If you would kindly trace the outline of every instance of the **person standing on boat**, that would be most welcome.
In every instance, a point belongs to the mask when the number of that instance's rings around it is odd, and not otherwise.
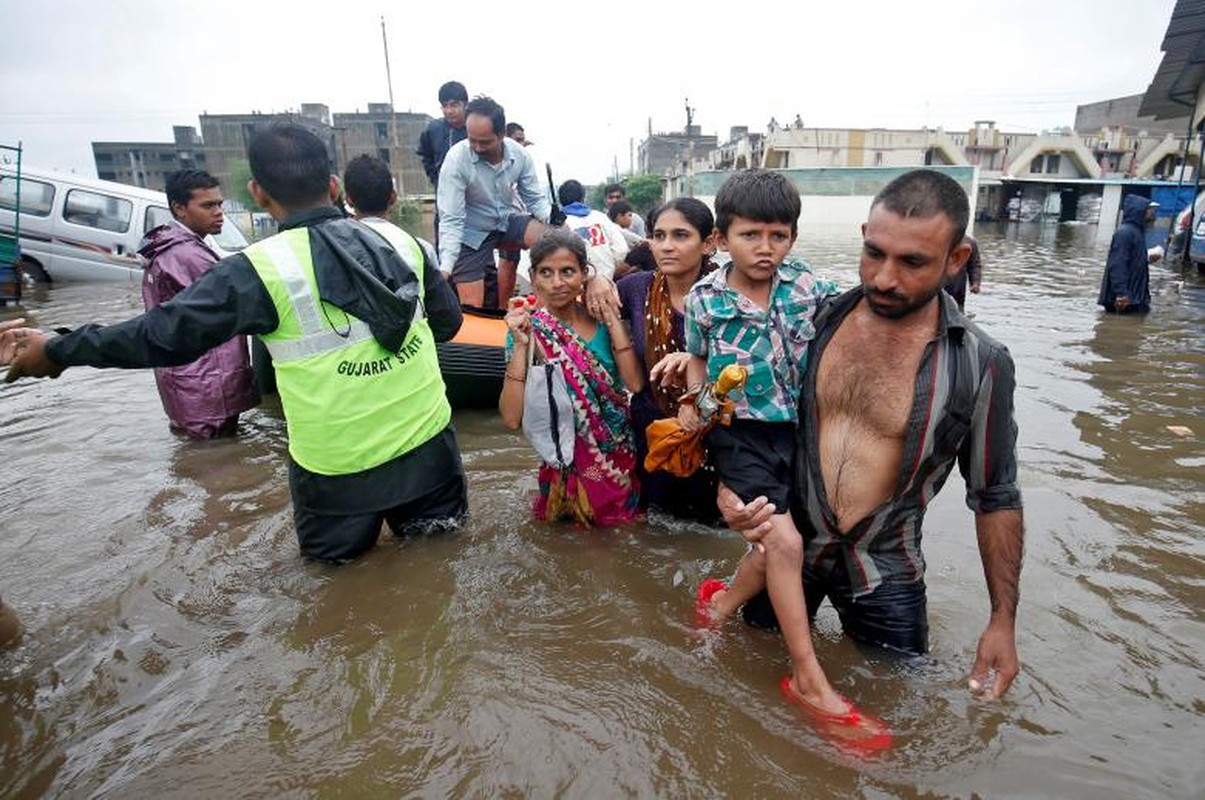
[[[506,121],[503,107],[489,97],[478,96],[466,106],[467,140],[454,145],[448,153],[440,173],[437,202],[440,224],[438,242],[440,269],[455,288],[461,303],[478,307],[506,302],[506,297],[499,297],[498,274],[494,249],[525,249],[531,247],[548,226],[552,210],[550,201],[541,188],[534,161],[521,144],[505,136]],[[515,194],[529,213],[515,211]]]
[[[465,124],[466,106],[469,99],[465,86],[457,81],[448,81],[441,86],[438,93],[438,99],[441,107],[442,117],[430,121],[420,135],[417,152],[423,165],[424,170],[434,189],[438,191],[439,173],[447,154],[453,145],[465,139],[467,135]]]
[[[1146,228],[1154,221],[1155,211],[1159,204],[1139,195],[1130,194],[1124,198],[1122,208],[1122,222],[1112,237],[1097,303],[1107,310],[1119,313],[1145,313],[1150,312],[1149,263],[1159,257],[1148,252],[1146,241]]]
[[[465,124],[465,108],[468,101],[467,89],[459,81],[448,81],[439,88],[438,97],[442,114],[441,118],[431,120],[420,135],[417,152],[433,188],[437,194],[440,170],[448,152],[453,145],[465,139],[467,135]],[[438,242],[439,222],[438,205],[436,205],[433,223],[435,237]]]
[[[142,298],[148,311],[169,300],[200,277],[219,261],[219,256],[203,241],[206,235],[220,233],[223,224],[222,195],[217,179],[205,171],[187,169],[171,173],[166,180],[166,192],[173,221],[154,228],[145,235],[138,248],[143,264]],[[191,363],[154,369],[158,391],[172,430],[185,433],[194,438],[205,439],[234,434],[240,413],[258,405],[260,397],[256,389],[246,339],[240,335],[213,348]]]
[[[912,170],[889,183],[874,199],[865,225],[859,270],[861,285],[829,301],[819,310],[800,399],[796,473],[790,501],[804,538],[804,588],[811,616],[827,595],[846,633],[860,643],[918,655],[929,649],[921,532],[925,510],[957,462],[966,482],[966,502],[973,512],[990,603],[989,621],[980,637],[968,684],[972,692],[991,699],[1007,692],[1019,670],[1015,632],[1024,536],[1021,492],[1017,482],[1016,427],[1013,415],[1014,364],[1007,350],[959,313],[955,303],[942,292],[943,280],[963,266],[969,249],[963,240],[970,207],[963,189],[949,177],[931,170]],[[718,502],[728,524],[753,542],[767,529],[774,508],[761,497],[746,505],[722,486]],[[744,605],[745,622],[767,628],[777,624],[765,594]]]
[[[56,338],[25,327],[0,332],[0,361],[11,360],[7,383],[23,377],[56,377],[70,366],[137,368],[183,364],[237,335],[257,334],[271,351],[288,432],[289,477],[296,531],[302,555],[329,562],[352,560],[374,546],[385,522],[395,535],[453,526],[467,511],[466,482],[434,344],[454,337],[463,319],[454,295],[415,242],[399,240],[394,248],[380,233],[346,216],[332,204],[339,190],[324,143],[302,126],[282,123],[257,133],[249,143],[250,193],[280,224],[280,233],[227,258],[168,301],[129,321],[109,326],[90,324]]]

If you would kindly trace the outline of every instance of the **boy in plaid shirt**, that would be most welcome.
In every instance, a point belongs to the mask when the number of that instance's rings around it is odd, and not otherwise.
[[[697,599],[700,614],[713,620],[726,618],[762,589],[767,589],[790,653],[793,673],[780,684],[787,699],[806,710],[830,737],[867,749],[880,749],[890,743],[890,733],[882,722],[860,713],[831,686],[817,660],[812,644],[802,582],[803,540],[789,512],[788,492],[792,480],[798,401],[816,309],[823,298],[838,291],[832,282],[816,279],[807,263],[786,260],[796,240],[801,203],[797,189],[780,173],[755,169],[733,174],[719,189],[715,202],[718,243],[731,254],[731,264],[704,277],[688,293],[685,303],[685,344],[692,357],[687,367],[687,383],[693,389],[715,381],[722,367],[735,362],[749,371],[743,397],[736,400],[732,424],[712,426],[705,441],[720,479],[746,503],[764,494],[782,512],[774,515],[771,530],[742,560],[730,587],[712,578],[700,585]],[[695,430],[702,424],[695,404],[683,403],[678,418],[684,429]]]

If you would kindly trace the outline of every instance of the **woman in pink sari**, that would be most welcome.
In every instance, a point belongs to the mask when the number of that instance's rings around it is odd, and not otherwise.
[[[575,437],[573,464],[564,468],[543,462],[539,468],[539,493],[533,508],[536,519],[569,520],[604,526],[627,522],[638,514],[639,489],[635,476],[636,456],[629,411],[630,394],[643,388],[644,376],[623,323],[613,312],[599,325],[578,301],[588,276],[585,244],[575,233],[562,229],[551,229],[530,250],[533,298],[512,298],[507,314],[509,360],[499,406],[504,423],[514,430],[522,425],[529,347],[535,346],[535,363],[555,363],[562,369],[573,404]]]

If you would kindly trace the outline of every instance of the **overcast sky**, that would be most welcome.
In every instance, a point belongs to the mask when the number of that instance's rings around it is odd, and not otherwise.
[[[869,0],[727,2],[654,0],[578,3],[454,0],[312,2],[140,0],[0,0],[0,145],[24,141],[26,164],[95,174],[90,141],[170,141],[172,124],[198,125],[198,114],[296,110],[305,102],[325,103],[334,112],[357,111],[388,98],[380,19],[386,17],[395,108],[438,115],[437,86],[456,78],[473,94],[491,94],[538,145],[561,181],[572,176],[590,184],[629,167],[631,150],[648,132],[683,129],[687,99],[703,132],[725,139],[734,124],[762,132],[771,117],[788,124],[799,114],[808,126],[966,129],[982,118],[1010,131],[1035,131],[1074,123],[1075,105],[1145,92],[1161,59],[1161,43],[1176,0],[931,0],[924,2]]]

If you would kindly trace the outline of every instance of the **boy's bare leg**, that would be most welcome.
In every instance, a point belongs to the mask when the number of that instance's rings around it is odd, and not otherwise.
[[[771,531],[763,537],[762,543],[765,547],[766,586],[790,655],[792,664],[792,689],[809,704],[828,713],[841,714],[849,711],[850,706],[832,687],[818,662],[813,646],[802,580],[803,556],[803,541],[790,514],[777,514],[771,520]]]
[[[733,579],[727,588],[718,590],[712,595],[710,612],[714,621],[721,621],[732,615],[746,602],[766,587],[766,558],[764,552],[752,547],[742,559]]]

